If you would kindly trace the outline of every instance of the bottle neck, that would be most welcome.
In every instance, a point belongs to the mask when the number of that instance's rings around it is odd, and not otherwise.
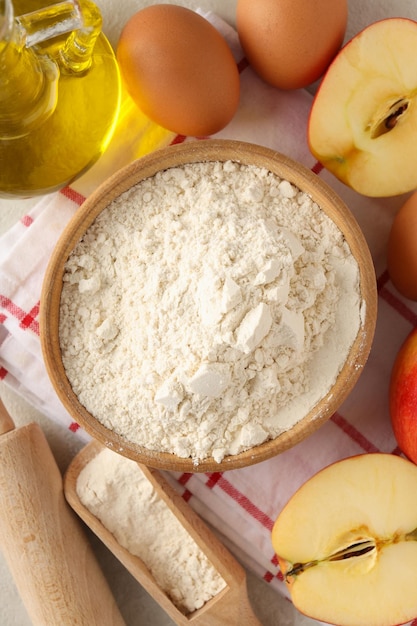
[[[55,109],[57,97],[57,85],[59,74],[56,64],[46,56],[37,55],[34,49],[25,47],[25,33],[14,20],[12,0],[0,0],[0,139],[9,139],[26,135],[33,128],[47,119]]]
[[[101,32],[102,19],[100,11],[92,0],[64,0],[47,6],[31,13],[22,14],[15,18],[12,0],[0,0],[0,139],[9,139],[23,136],[42,123],[52,114],[56,107],[58,94],[58,81],[61,75],[69,75],[82,78],[90,69],[96,41]],[[63,42],[58,38],[65,34]],[[60,41],[57,47],[53,42]]]

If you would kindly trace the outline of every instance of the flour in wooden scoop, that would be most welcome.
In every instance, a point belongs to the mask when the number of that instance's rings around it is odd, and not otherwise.
[[[95,516],[99,519],[107,530],[112,533],[121,546],[128,550],[132,555],[139,557],[148,569],[161,589],[168,595],[177,608],[185,614],[191,613],[200,608],[209,600],[226,587],[226,583],[211,563],[206,555],[160,496],[137,463],[108,449],[104,448],[85,466],[78,476],[76,490],[82,504]]]
[[[358,266],[341,231],[308,195],[264,168],[229,161],[190,164],[165,170],[143,181],[120,196],[99,214],[66,262],[60,312],[60,341],[66,374],[78,398],[93,416],[123,437],[149,449],[192,458],[195,463],[210,456],[219,462],[227,455],[233,455],[277,436],[305,416],[333,385],[362,324]]]

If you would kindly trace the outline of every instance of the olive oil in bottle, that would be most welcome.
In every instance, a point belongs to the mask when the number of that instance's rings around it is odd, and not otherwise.
[[[59,189],[74,180],[94,164],[108,145],[116,123],[120,102],[120,76],[114,53],[109,43],[101,31],[101,15],[95,4],[89,0],[82,0],[78,3],[64,2],[15,17],[12,13],[11,0],[0,0],[0,196],[30,196],[47,193]],[[76,29],[62,34],[72,19],[77,25]],[[21,0],[20,4],[24,10],[25,1]]]

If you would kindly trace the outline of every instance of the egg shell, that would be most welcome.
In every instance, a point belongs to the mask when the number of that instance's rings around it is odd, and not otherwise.
[[[226,41],[210,22],[190,9],[176,5],[158,4],[149,6],[135,13],[124,26],[117,47],[117,56],[122,77],[133,100],[149,118],[163,127],[179,134],[195,136],[206,136],[218,132],[231,121],[239,105],[240,82],[237,64]]]
[[[236,16],[237,29],[242,47],[248,60],[253,68],[267,83],[282,89],[294,89],[308,86],[322,76],[342,45],[347,27],[348,11],[347,0],[238,0]]]
[[[388,241],[387,257],[388,271],[392,282],[399,293],[410,300],[417,301],[417,192],[414,192],[405,202],[401,207],[394,218],[391,228]]]

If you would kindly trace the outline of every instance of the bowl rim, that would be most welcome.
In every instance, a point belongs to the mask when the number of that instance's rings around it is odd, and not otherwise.
[[[84,202],[68,222],[52,252],[43,280],[39,314],[41,347],[48,376],[61,402],[74,420],[94,439],[127,457],[154,468],[188,473],[230,470],[245,467],[268,459],[292,447],[314,432],[329,419],[347,397],[355,385],[367,360],[372,346],[376,323],[377,307],[376,279],[372,257],[365,237],[352,212],[332,188],[304,165],[273,149],[244,141],[221,139],[206,139],[167,146],[146,155],[122,168],[102,183]],[[287,180],[308,194],[342,231],[359,267],[361,301],[366,303],[366,314],[336,381],[322,399],[318,401],[308,413],[291,427],[274,438],[235,455],[227,455],[220,463],[209,457],[195,464],[192,458],[182,458],[167,452],[154,451],[126,440],[91,416],[79,402],[66,376],[59,349],[59,311],[65,261],[85,231],[104,208],[127,189],[160,171],[190,163],[228,160],[264,167],[281,178]]]

